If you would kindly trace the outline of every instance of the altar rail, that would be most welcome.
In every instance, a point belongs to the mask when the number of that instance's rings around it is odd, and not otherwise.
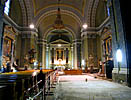
[[[30,100],[28,99],[35,100],[46,100],[46,96],[50,93],[50,89],[56,80],[55,76],[55,71],[51,70],[42,70],[42,73],[40,73],[40,70],[27,70],[29,71],[12,72],[8,73],[0,74],[0,100]]]

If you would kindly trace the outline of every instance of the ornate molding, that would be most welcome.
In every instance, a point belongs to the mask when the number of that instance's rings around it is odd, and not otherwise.
[[[56,7],[52,7],[51,9],[50,7],[48,8],[43,10],[40,14],[35,17],[33,21],[34,21],[34,24],[35,22],[37,27],[38,27],[40,23],[44,18],[52,15],[56,15],[56,11],[58,10],[53,10],[57,8]],[[74,9],[69,9],[69,10],[65,8],[61,7],[64,9],[61,9],[61,14],[65,14],[70,16],[75,19],[76,19],[76,22],[79,23],[80,26],[82,26],[83,17],[78,13],[77,12],[75,13],[76,12],[72,10]]]
[[[110,17],[109,17],[98,27],[89,27],[85,30],[82,29],[81,32],[81,37],[85,36],[83,35],[92,34],[96,34],[101,35],[102,31],[104,27],[109,27],[110,25]]]
[[[91,26],[94,27],[95,27],[95,24],[96,12],[99,2],[99,0],[95,0],[94,5],[92,10],[91,21]]]
[[[91,25],[91,14],[93,3],[94,0],[89,0],[88,8],[88,12],[86,13],[88,13],[87,17],[87,21],[89,28]]]
[[[22,10],[23,24],[25,26],[27,26],[27,21],[26,16],[27,16],[25,7],[24,2],[23,0],[19,0],[20,5]]]
[[[46,45],[47,41],[48,40],[42,39],[38,39],[37,42],[37,44],[42,45]]]
[[[31,24],[32,22],[31,7],[30,0],[25,0],[25,4],[27,12],[27,25]]]
[[[9,16],[5,15],[4,18],[4,20],[3,21],[10,26],[14,27],[15,29],[19,34],[24,33],[30,33],[30,32],[34,34],[34,33],[38,33],[38,30],[36,28],[32,29],[31,29],[28,27],[22,27],[16,24]]]

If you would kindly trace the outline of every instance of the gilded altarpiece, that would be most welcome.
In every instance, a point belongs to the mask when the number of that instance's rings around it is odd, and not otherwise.
[[[6,66],[6,64],[9,60],[12,64],[13,62],[13,61],[15,58],[14,59],[15,55],[15,39],[16,33],[13,27],[7,26],[4,27],[3,43],[3,45],[2,49],[3,47],[2,52],[3,52],[2,55],[2,62],[3,66],[7,67]]]

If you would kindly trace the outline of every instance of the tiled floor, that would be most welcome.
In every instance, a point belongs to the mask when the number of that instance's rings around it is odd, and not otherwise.
[[[66,76],[59,76],[59,81],[54,91],[54,96],[49,99],[49,98],[46,100],[131,100],[131,88],[122,85],[117,83],[112,82],[105,80],[98,79],[88,75],[76,75],[70,76],[72,75],[68,75]],[[87,78],[87,82],[86,80]]]

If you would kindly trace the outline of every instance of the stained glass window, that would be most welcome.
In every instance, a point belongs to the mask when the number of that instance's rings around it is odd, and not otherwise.
[[[4,13],[8,15],[9,14],[10,2],[12,0],[7,0],[7,2],[5,4]]]

